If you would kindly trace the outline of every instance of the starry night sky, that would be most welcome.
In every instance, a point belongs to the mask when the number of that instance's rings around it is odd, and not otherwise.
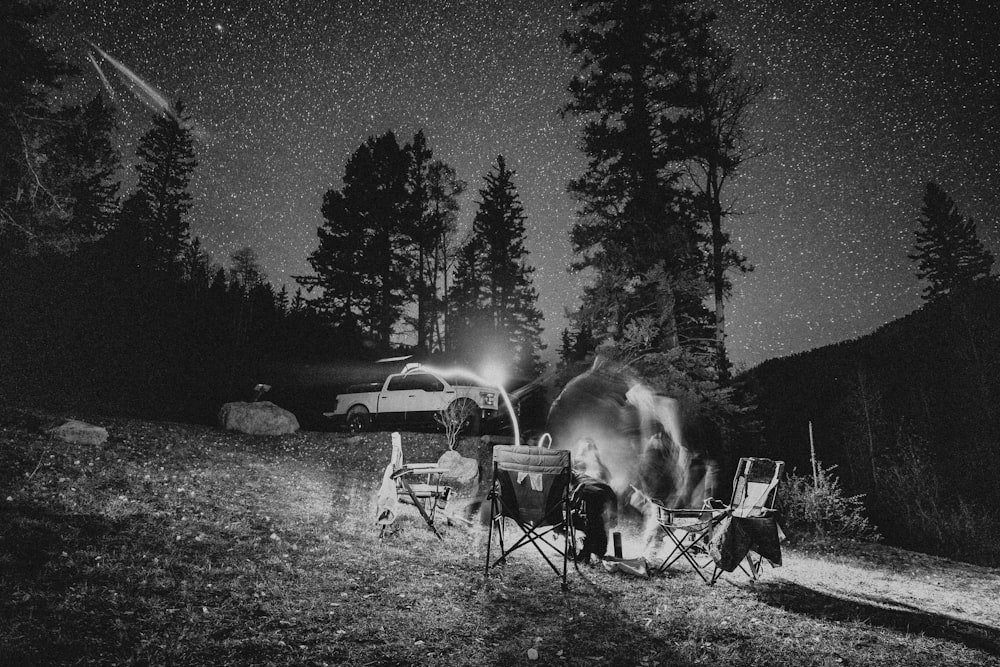
[[[256,249],[272,283],[295,285],[289,276],[309,273],[306,257],[316,248],[322,194],[339,185],[346,159],[365,139],[392,129],[402,144],[423,128],[436,157],[451,164],[471,187],[463,202],[462,222],[470,226],[483,176],[501,152],[513,169],[528,219],[528,242],[551,355],[566,321],[562,311],[576,306],[586,278],[566,271],[572,259],[568,235],[577,206],[564,190],[586,164],[577,147],[578,122],[558,116],[577,63],[560,44],[559,34],[574,22],[566,0],[64,0],[41,37],[81,69],[83,75],[63,92],[67,101],[101,88],[83,39],[91,40],[169,98],[183,98],[200,136],[190,227],[220,263],[244,245]],[[861,335],[918,307],[920,286],[908,259],[925,181],[936,180],[979,225],[979,236],[1000,255],[1000,200],[1000,19],[991,2],[867,0],[742,0],[716,3],[721,33],[770,83],[750,130],[768,153],[748,165],[731,192],[742,215],[729,221],[733,237],[757,270],[738,278],[728,312],[730,356],[741,366]],[[122,111],[122,154],[130,159],[152,113],[103,62]]]

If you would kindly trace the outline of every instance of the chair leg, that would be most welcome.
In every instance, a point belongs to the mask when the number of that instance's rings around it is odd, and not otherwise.
[[[489,523],[487,542],[486,558],[484,574],[484,578],[489,574],[491,554],[493,527],[493,520],[491,516]]]
[[[705,583],[710,585],[715,582],[709,579],[702,570],[701,566],[690,553],[689,549],[697,543],[701,536],[687,533],[679,539],[675,535],[672,530],[664,528],[664,530],[673,542],[675,546],[673,550],[655,571],[662,574],[671,565],[682,557],[684,557]]]

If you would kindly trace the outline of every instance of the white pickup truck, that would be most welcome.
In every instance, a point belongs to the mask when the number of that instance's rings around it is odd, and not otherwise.
[[[478,435],[483,421],[496,418],[500,397],[498,388],[463,384],[424,369],[417,369],[389,375],[384,382],[350,386],[346,392],[337,395],[334,410],[323,414],[336,424],[346,426],[352,433],[374,427],[431,426],[437,423],[435,415],[451,407],[455,414],[467,415],[463,431],[470,435]]]

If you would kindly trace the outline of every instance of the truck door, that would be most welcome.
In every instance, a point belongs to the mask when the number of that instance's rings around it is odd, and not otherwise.
[[[447,405],[451,398],[445,396],[445,387],[442,381],[433,375],[426,373],[415,373],[410,376],[413,382],[413,397],[408,409],[407,421],[429,424],[435,423],[435,416],[437,412]]]
[[[410,376],[400,375],[391,376],[380,392],[378,402],[378,411],[379,421],[385,424],[398,424],[406,420],[407,407],[413,399],[410,380]]]

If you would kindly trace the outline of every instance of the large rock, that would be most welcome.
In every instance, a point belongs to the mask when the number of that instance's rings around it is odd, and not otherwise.
[[[299,429],[299,422],[292,413],[268,401],[250,402],[233,402],[224,404],[219,413],[219,423],[222,428],[254,435],[279,435],[293,433]]]
[[[105,428],[77,420],[71,419],[56,427],[47,430],[48,434],[60,440],[70,443],[76,444],[99,445],[107,441],[108,433]]]
[[[442,476],[442,483],[455,487],[461,490],[474,490],[478,485],[480,477],[478,462],[474,459],[463,457],[458,451],[450,450],[443,453],[437,462],[438,466],[447,470]]]

